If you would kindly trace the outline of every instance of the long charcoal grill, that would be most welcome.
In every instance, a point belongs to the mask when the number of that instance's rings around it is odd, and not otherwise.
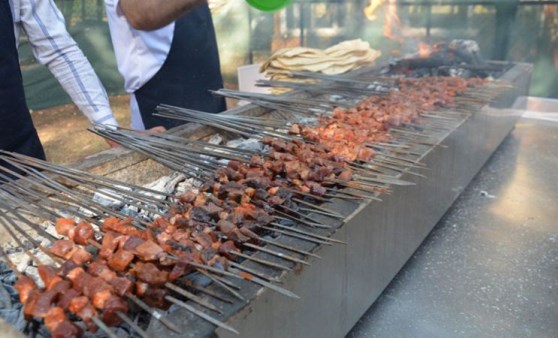
[[[404,180],[416,182],[415,186],[402,187],[394,186],[392,194],[380,196],[384,201],[359,202],[344,200],[333,200],[327,204],[328,208],[348,216],[344,224],[325,217],[324,222],[333,226],[331,230],[315,230],[318,234],[332,237],[347,244],[318,245],[284,236],[277,237],[276,241],[304,250],[313,251],[323,258],[310,260],[311,266],[296,265],[294,272],[284,272],[280,277],[283,287],[299,295],[302,299],[291,299],[247,282],[239,282],[240,292],[247,301],[219,305],[224,314],[218,317],[237,329],[243,337],[337,337],[345,335],[393,278],[513,127],[519,116],[518,112],[510,109],[518,97],[527,94],[532,67],[526,64],[514,64],[499,79],[514,84],[490,104],[457,124],[439,139],[443,147],[418,146],[417,150],[423,153],[420,161],[427,165],[426,179],[403,174]],[[116,149],[93,156],[78,165],[82,169],[134,184],[146,183],[170,172],[167,169],[137,153]],[[148,332],[156,337],[203,337],[207,336],[234,337],[232,333],[219,329],[181,309],[168,314],[169,319],[180,327],[183,335],[174,334],[153,320]],[[170,132],[175,134],[199,139],[216,132],[210,128],[187,124]],[[225,113],[259,116],[268,113],[265,109],[251,105],[230,110]],[[270,275],[279,275],[278,271],[257,265],[258,269]],[[260,252],[256,254],[268,260],[286,263],[272,256]],[[246,266],[255,264],[245,261]]]

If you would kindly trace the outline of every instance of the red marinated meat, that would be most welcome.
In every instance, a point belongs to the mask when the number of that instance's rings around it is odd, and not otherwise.
[[[20,275],[16,282],[14,286],[18,292],[20,301],[22,304],[26,304],[30,294],[33,290],[37,290],[38,288],[37,284],[35,283],[33,279],[25,275]]]
[[[41,295],[41,293],[39,289],[32,289],[28,294],[27,299],[24,305],[24,314],[27,319],[28,319],[32,318],[36,303]]]
[[[68,236],[69,231],[75,227],[75,222],[73,219],[65,218],[57,218],[56,221],[55,225],[55,229],[58,234],[62,236]]]
[[[129,236],[124,243],[125,244],[121,247],[125,250],[132,252],[134,252],[137,246],[138,246],[145,242],[146,241],[142,238],[134,236]]]
[[[72,261],[78,265],[83,265],[88,262],[92,260],[92,255],[82,247],[78,247],[74,252],[71,257],[71,261]]]
[[[83,268],[79,267],[72,270],[68,273],[67,277],[72,283],[73,288],[77,290],[82,292],[84,289],[90,282],[93,277],[92,275],[84,271]]]
[[[134,255],[130,252],[122,249],[119,249],[116,253],[109,258],[108,262],[108,266],[112,269],[119,272],[125,271],[125,270],[132,261],[134,259]]]
[[[352,172],[349,170],[343,170],[337,177],[337,179],[344,181],[351,181],[352,179]]]
[[[77,249],[75,244],[72,241],[68,240],[58,240],[53,243],[53,244],[50,249],[51,253],[66,260],[70,259],[73,254]]]
[[[111,231],[117,232],[117,233],[130,236],[134,236],[142,238],[146,238],[146,232],[144,232],[132,225],[134,219],[129,218],[122,220],[112,217],[105,219],[102,225],[102,229],[106,232]]]
[[[94,276],[95,276],[99,277],[108,282],[113,279],[117,277],[117,274],[108,267],[104,261],[95,261],[89,265],[88,272]]]
[[[110,257],[114,252],[116,250],[118,243],[118,234],[114,232],[110,231],[108,233],[107,231],[103,237],[101,250],[99,251],[99,256],[106,259]]]
[[[121,323],[123,321],[118,317],[117,313],[121,312],[122,313],[128,313],[128,308],[127,304],[121,298],[114,296],[106,301],[101,318],[104,323],[110,326],[115,326]]]
[[[142,297],[144,296],[147,291],[150,287],[149,284],[146,283],[141,281],[137,281],[135,284],[136,294],[137,296]]]
[[[74,289],[70,289],[63,292],[65,293],[60,294],[57,304],[57,306],[58,306],[64,309],[68,309],[69,305],[72,300],[72,299],[76,298],[82,294],[78,291]]]
[[[97,316],[97,312],[87,297],[83,296],[73,298],[68,307],[68,310],[83,320],[87,327],[89,331],[93,332],[97,329],[93,322],[91,318]]]
[[[86,246],[87,245],[89,245],[89,240],[95,239],[94,238],[94,230],[90,223],[83,221],[82,221],[75,227],[74,232],[73,241],[78,244]]]
[[[135,248],[134,254],[143,261],[152,261],[157,260],[165,255],[165,254],[162,248],[154,242],[150,240],[147,240]]]
[[[58,295],[58,291],[43,291],[37,298],[31,314],[35,318],[42,318],[46,316],[51,307],[51,304],[55,303]]]
[[[65,312],[63,308],[55,306],[50,308],[47,314],[44,318],[44,321],[45,325],[51,332],[55,330],[58,325],[63,322],[68,320],[65,314]]]
[[[58,324],[55,329],[51,334],[51,338],[81,338],[83,335],[83,331],[80,327],[68,320],[65,320]]]
[[[77,264],[70,260],[66,260],[62,265],[60,269],[60,275],[63,276],[67,276],[70,271],[79,266]]]
[[[63,280],[62,279],[58,274],[59,270],[50,265],[39,265],[38,268],[38,272],[40,277],[43,282],[46,289],[50,289],[50,287],[59,281]]]
[[[137,262],[134,267],[129,271],[140,280],[145,282],[151,285],[161,285],[165,284],[168,280],[168,272],[163,270],[159,270],[154,264],[150,263]]]
[[[58,292],[59,294],[63,294],[64,293],[72,287],[71,282],[67,280],[61,280],[53,284],[51,284],[50,288],[47,289],[51,291]]]
[[[133,283],[128,278],[122,277],[116,277],[107,282],[109,282],[109,283],[113,288],[114,293],[119,296],[123,296],[128,293],[132,291]]]

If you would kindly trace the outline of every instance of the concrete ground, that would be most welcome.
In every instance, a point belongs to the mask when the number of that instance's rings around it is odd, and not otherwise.
[[[522,118],[516,127],[394,280],[347,336],[347,338],[382,337],[558,337],[558,122]]]

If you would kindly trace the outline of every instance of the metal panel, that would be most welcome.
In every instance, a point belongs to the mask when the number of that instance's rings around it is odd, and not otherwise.
[[[228,323],[240,331],[242,337],[339,337],[345,335],[380,294],[409,258],[513,127],[520,113],[511,108],[518,96],[527,94],[532,69],[531,65],[517,64],[501,78],[515,84],[492,105],[486,107],[466,120],[444,138],[442,144],[448,147],[436,147],[427,152],[421,160],[430,168],[426,178],[404,177],[417,183],[416,187],[394,187],[392,195],[383,196],[383,202],[358,203],[345,201],[335,201],[327,207],[352,213],[344,225],[338,228],[332,237],[345,241],[348,245],[318,246],[316,251],[323,259],[312,259],[311,266],[298,267],[295,273],[283,274],[283,286],[301,296],[300,300],[286,298],[269,290],[264,290],[243,282],[242,292],[250,301],[245,305],[237,305],[224,309],[226,319],[229,315]],[[210,326],[178,310],[169,316],[185,328],[183,337],[207,336],[212,334]],[[169,334],[155,322],[150,331],[160,335]],[[214,332],[221,337],[235,337],[234,334],[219,329]],[[289,244],[309,247],[308,243],[291,240]]]

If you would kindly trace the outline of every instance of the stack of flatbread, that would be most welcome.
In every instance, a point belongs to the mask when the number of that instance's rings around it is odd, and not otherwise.
[[[345,73],[363,66],[372,64],[381,54],[380,52],[371,48],[368,42],[358,39],[356,40],[345,41],[324,50],[301,47],[282,49],[274,53],[262,66],[260,70],[273,80],[285,79],[290,71],[320,72],[329,75]]]

